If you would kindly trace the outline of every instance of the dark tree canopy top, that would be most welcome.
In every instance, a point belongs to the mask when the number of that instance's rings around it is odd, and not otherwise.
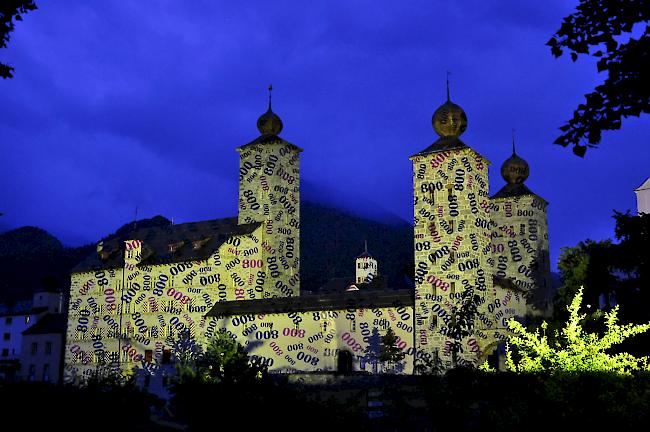
[[[0,0],[0,48],[6,48],[10,38],[10,34],[14,29],[14,21],[22,21],[22,15],[29,11],[37,9],[37,7],[33,0]],[[0,77],[5,78],[12,78],[14,68],[6,64],[0,62]]]
[[[622,119],[631,116],[639,117],[641,113],[650,113],[650,27],[648,23],[650,16],[650,0],[581,0],[575,12],[564,19],[560,28],[547,43],[555,57],[563,55],[566,49],[574,62],[582,54],[590,55],[598,58],[597,67],[598,71],[608,73],[605,81],[585,96],[586,102],[578,106],[572,118],[559,129],[564,133],[554,142],[563,146],[573,145],[573,153],[583,157],[588,147],[594,147],[600,142],[602,131],[620,129]],[[641,35],[636,39],[631,36],[633,31],[641,30]]]

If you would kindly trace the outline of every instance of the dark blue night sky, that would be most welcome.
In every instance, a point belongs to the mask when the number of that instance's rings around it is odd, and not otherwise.
[[[274,109],[284,121],[283,138],[306,149],[301,158],[303,197],[349,207],[362,195],[365,204],[359,213],[384,213],[412,219],[412,167],[408,157],[431,144],[436,138],[431,126],[431,114],[444,101],[446,71],[451,70],[452,100],[464,108],[470,121],[463,140],[493,162],[490,177],[492,193],[503,186],[499,166],[509,156],[511,129],[517,129],[518,152],[532,166],[528,186],[550,202],[549,218],[552,261],[557,259],[560,248],[587,238],[600,239],[613,236],[612,210],[636,209],[634,190],[650,173],[648,150],[650,125],[647,118],[625,120],[622,130],[604,134],[600,149],[589,150],[584,160],[573,155],[570,149],[551,144],[584,95],[602,80],[591,60],[554,59],[545,44],[577,1],[418,1],[246,2],[203,1],[96,2],[60,1],[37,1],[39,8],[18,24],[8,47],[0,56],[16,68],[14,79],[0,81],[0,190],[0,231],[29,224],[43,227],[70,246],[95,241],[133,218],[136,205],[142,218],[162,214],[178,223],[236,215],[238,158],[235,148],[256,138],[256,118],[266,110],[268,83],[274,86]]]

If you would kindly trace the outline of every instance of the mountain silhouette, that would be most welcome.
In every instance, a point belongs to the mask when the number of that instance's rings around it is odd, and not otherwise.
[[[364,240],[368,245],[368,252],[379,261],[379,274],[386,278],[390,288],[402,288],[411,286],[407,277],[413,266],[412,226],[396,218],[388,222],[380,222],[355,215],[352,211],[333,208],[325,205],[303,200],[301,206],[301,289],[316,292],[330,279],[336,277],[355,277],[355,258],[364,251]],[[88,255],[96,252],[96,242],[78,247],[66,247],[58,239],[41,228],[26,226],[0,234],[0,303],[12,303],[16,301],[31,299],[33,292],[42,289],[68,291],[70,282],[70,270]],[[167,226],[172,223],[162,215],[151,218],[126,223],[114,232],[101,239],[105,241],[128,234],[133,229]]]

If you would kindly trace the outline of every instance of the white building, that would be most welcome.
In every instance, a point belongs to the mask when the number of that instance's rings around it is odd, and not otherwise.
[[[650,214],[650,176],[635,190],[637,197],[637,211],[640,215],[640,213]]]
[[[23,343],[23,332],[27,330],[45,316],[49,314],[59,314],[62,310],[62,295],[58,292],[49,292],[41,291],[35,293],[32,302],[23,302],[0,314],[0,379],[11,379],[16,378],[20,367],[20,360]]]

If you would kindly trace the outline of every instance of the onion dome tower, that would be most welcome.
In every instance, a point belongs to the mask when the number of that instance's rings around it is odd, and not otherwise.
[[[516,154],[514,132],[513,130],[512,145],[512,156],[505,160],[501,167],[501,175],[506,182],[504,187],[491,197],[493,199],[519,196],[524,195],[535,195],[524,183],[528,178],[530,174],[530,167],[526,160]]]
[[[279,136],[283,129],[283,122],[272,108],[272,86],[269,85],[268,108],[257,120],[257,128],[260,134],[257,138],[237,149],[240,156],[239,201],[238,220],[239,224],[261,223],[265,228],[257,234],[260,245],[261,255],[260,266],[266,277],[259,285],[255,298],[287,297],[299,295],[300,250],[300,158],[301,148],[285,140]]]
[[[479,204],[488,197],[489,184],[488,173],[489,161],[459,138],[467,129],[467,116],[464,110],[451,100],[447,79],[447,100],[436,109],[432,117],[432,126],[438,137],[429,147],[410,157],[413,163],[414,233],[415,330],[418,355],[424,363],[438,358],[446,368],[457,361],[445,347],[451,343],[448,333],[451,318],[458,302],[458,296],[471,289],[474,295],[480,296],[484,305],[490,304],[492,292],[492,277],[486,277],[490,268],[488,261],[490,236],[488,206]],[[479,361],[466,340],[462,340],[465,361],[475,364]]]
[[[466,131],[468,122],[466,114],[462,107],[451,101],[449,85],[449,80],[447,80],[447,100],[436,109],[432,117],[432,126],[434,130],[439,137],[433,144],[413,156],[423,156],[428,154],[441,152],[458,149],[467,148],[467,146],[459,137]]]
[[[436,110],[432,117],[432,124],[435,132],[443,139],[452,139],[457,138],[464,133],[467,127],[467,116],[463,109],[458,105],[452,102],[451,103],[449,85],[447,81],[447,101]]]
[[[270,135],[277,136],[281,132],[283,128],[283,124],[279,116],[272,111],[272,86],[269,86],[269,99],[268,110],[258,118],[257,123],[257,127],[260,132],[262,136],[266,136]]]
[[[493,225],[492,246],[494,262],[498,263],[495,269],[495,278],[508,279],[521,291],[526,293],[526,305],[513,306],[518,315],[546,315],[550,313],[552,293],[548,236],[547,201],[531,191],[525,184],[530,174],[530,168],[527,162],[516,153],[514,134],[513,130],[512,147],[512,155],[502,163],[501,174],[506,183],[490,200],[493,210],[491,217]],[[509,231],[507,236],[502,234]]]

